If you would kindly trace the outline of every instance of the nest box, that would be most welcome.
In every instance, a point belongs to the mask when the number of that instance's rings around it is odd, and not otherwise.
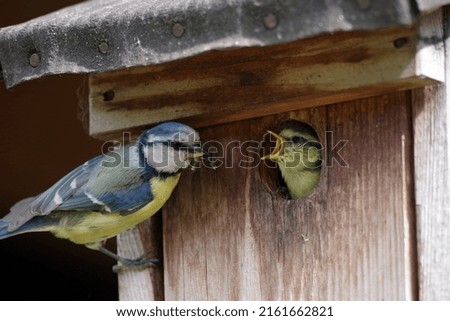
[[[88,72],[89,133],[94,137],[105,140],[121,139],[123,132],[136,133],[157,123],[176,120],[198,129],[203,141],[220,147],[223,166],[184,173],[177,188],[159,216],[120,236],[118,240],[119,253],[130,258],[145,253],[162,259],[157,269],[119,272],[120,299],[213,300],[385,300],[450,299],[450,248],[449,154],[448,63],[448,1],[252,1],[149,1],[95,1],[85,2],[23,24],[0,30],[0,59],[3,78],[7,87],[49,74]],[[296,200],[288,200],[278,191],[274,171],[260,168],[267,165],[248,161],[251,153],[257,153],[264,133],[289,119],[307,123],[315,129],[324,148],[320,182],[308,197]]]

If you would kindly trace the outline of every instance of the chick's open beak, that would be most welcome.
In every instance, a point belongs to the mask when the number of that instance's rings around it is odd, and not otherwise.
[[[263,160],[268,159],[275,161],[280,157],[281,150],[282,152],[282,147],[285,141],[284,137],[276,133],[269,130],[270,131],[266,131],[277,139],[275,147],[271,154],[266,155],[260,158]]]

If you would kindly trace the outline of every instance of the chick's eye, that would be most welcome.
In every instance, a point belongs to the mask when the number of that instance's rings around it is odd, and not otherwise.
[[[295,137],[291,137],[293,138],[291,139],[293,143],[298,144],[307,142],[306,141],[306,139],[300,136],[293,136]]]

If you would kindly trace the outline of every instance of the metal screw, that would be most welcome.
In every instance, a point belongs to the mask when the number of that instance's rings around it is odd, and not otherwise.
[[[370,0],[357,0],[357,4],[360,10],[364,10],[362,11],[368,10],[371,4]]]
[[[177,38],[181,38],[183,36],[184,32],[185,31],[183,26],[179,23],[175,23],[172,27],[172,31],[173,35]]]
[[[107,42],[101,42],[98,46],[99,51],[103,54],[106,54],[108,52],[109,48],[109,46]]]
[[[264,25],[267,29],[271,30],[276,28],[278,24],[278,21],[277,16],[271,13],[270,13],[264,17]]]
[[[41,62],[41,61],[40,57],[38,53],[35,52],[31,54],[29,58],[29,63],[31,67],[35,68],[39,66]]]
[[[393,41],[393,44],[395,48],[400,48],[406,45],[408,42],[409,41],[407,37],[403,37],[399,38]]]

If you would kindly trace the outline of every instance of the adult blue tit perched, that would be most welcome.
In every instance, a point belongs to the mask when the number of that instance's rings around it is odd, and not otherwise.
[[[322,147],[315,131],[312,127],[304,123],[293,120],[284,123],[279,133],[267,131],[276,138],[276,145],[271,154],[263,156],[262,159],[269,159],[277,163],[278,168],[285,183],[287,188],[289,198],[294,199],[305,197],[316,187],[320,179],[320,173],[322,161],[320,151]]]
[[[124,265],[133,266],[148,265],[156,260],[139,259],[135,260],[122,258],[103,247],[105,241],[145,220],[157,212],[169,198],[180,177],[180,172],[189,166],[192,160],[197,160],[205,154],[200,145],[199,134],[189,126],[173,122],[166,122],[143,132],[136,141],[103,155],[93,158],[72,171],[40,195],[20,201],[11,208],[10,213],[0,220],[0,240],[23,233],[49,231],[57,237],[67,239],[75,243],[84,245],[91,249],[98,250],[119,261]]]

